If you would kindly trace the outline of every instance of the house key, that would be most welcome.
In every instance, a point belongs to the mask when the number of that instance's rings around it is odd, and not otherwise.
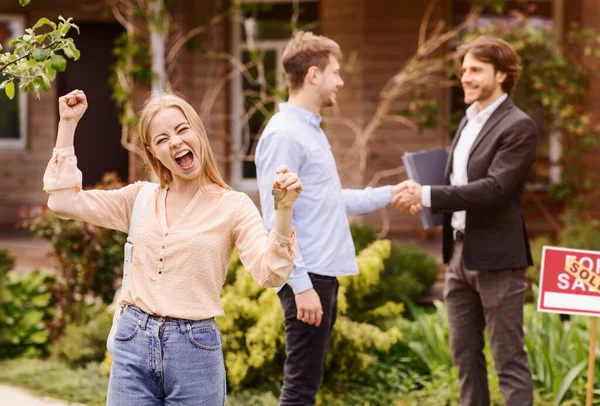
[[[283,199],[286,193],[286,191],[281,190],[277,185],[276,183],[273,183],[272,192],[272,194],[274,198],[274,210],[278,210],[278,202]]]

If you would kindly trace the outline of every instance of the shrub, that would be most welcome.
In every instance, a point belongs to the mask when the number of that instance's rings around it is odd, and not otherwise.
[[[52,352],[53,356],[73,367],[80,367],[92,362],[103,362],[106,352],[106,341],[112,325],[112,314],[102,308],[97,314],[88,321],[81,324],[69,324],[66,328],[62,337],[53,345]]]
[[[415,244],[406,244],[392,243],[391,252],[384,264],[384,274],[385,283],[378,284],[369,295],[359,302],[355,302],[352,307],[359,313],[365,313],[381,306],[388,302],[401,302],[405,297],[413,300],[425,294],[433,285],[437,279],[440,267],[436,260],[426,253]],[[368,226],[351,223],[351,231],[357,253],[376,240],[376,235],[373,229]]]
[[[437,279],[440,266],[436,261],[414,244],[405,245],[392,243],[390,256],[384,261],[384,271],[381,276],[383,281],[375,286],[368,292],[362,292],[357,296],[349,295],[348,299],[352,304],[350,314],[353,319],[361,321],[377,322],[377,313],[382,311],[387,303],[399,303],[407,299],[416,299],[428,291]]]
[[[9,271],[13,269],[15,262],[15,260],[8,250],[4,249],[0,249],[0,302],[2,302],[3,287],[5,279]]]
[[[563,230],[558,234],[558,245],[562,247],[596,251],[600,251],[600,231],[599,224],[596,220],[588,223],[576,222],[569,222]]]
[[[570,321],[562,321],[558,314],[537,312],[534,304],[526,304],[524,310],[525,344],[527,351],[536,393],[535,405],[576,405],[583,404],[586,394],[586,385],[585,367],[587,362],[589,338],[588,317],[572,316]],[[402,397],[400,405],[441,405],[458,404],[458,391],[456,371],[450,354],[449,341],[449,334],[444,303],[436,302],[436,314],[428,314],[409,303],[408,305],[415,321],[399,320],[397,324],[407,343],[429,368],[430,373],[417,375],[414,385],[420,389]],[[503,404],[487,338],[486,339],[485,354],[488,366],[488,378],[493,405]],[[600,380],[600,358],[596,355],[595,382]],[[594,391],[598,391],[597,383]]]
[[[527,304],[525,308],[525,345],[528,353],[535,386],[546,399],[551,400],[556,404],[571,404],[576,405],[583,404],[586,394],[586,369],[588,357],[589,334],[588,327],[589,317],[579,316],[571,316],[569,321],[563,321],[558,314],[537,312],[534,304]],[[595,382],[600,378],[600,360],[596,353]],[[596,392],[599,387],[597,383],[595,387]]]
[[[539,286],[539,281],[543,246],[551,246],[555,245],[567,248],[596,251],[600,251],[600,230],[599,223],[596,221],[585,223],[571,219],[567,219],[565,227],[559,233],[555,241],[549,236],[544,235],[536,238],[531,241],[531,249],[533,261],[533,265],[528,268],[526,273],[526,277],[528,284],[528,290],[526,294],[526,299],[529,303],[533,298],[532,286]]]
[[[7,249],[0,249],[0,281],[3,280],[6,275],[9,271],[13,269],[15,263],[15,259],[10,253]]]
[[[374,229],[372,227],[355,222],[350,223],[350,229],[355,248],[355,253],[358,254],[359,253],[377,239],[377,236]]]
[[[268,386],[275,388],[281,382],[284,356],[283,313],[275,289],[261,289],[245,271],[243,267],[238,267],[235,271],[231,268],[227,280],[232,282],[224,287],[222,298],[225,315],[217,320],[223,337],[229,389],[235,393],[247,388]],[[400,340],[400,334],[396,328],[385,332],[375,325],[354,321],[345,314],[352,306],[351,301],[346,300],[347,291],[358,296],[361,291],[367,292],[379,283],[379,275],[383,270],[383,262],[390,252],[390,242],[385,240],[376,242],[360,253],[357,258],[360,270],[360,275],[340,279],[339,304],[338,320],[334,329],[327,366],[326,376],[335,377],[335,381],[329,381],[330,386],[362,373],[372,366]],[[392,317],[397,317],[403,308],[393,309]]]
[[[108,379],[99,374],[98,365],[94,363],[89,364],[84,368],[72,369],[57,360],[21,359],[7,360],[0,362],[0,382],[14,386],[24,387],[41,397],[48,397],[67,400],[69,405],[105,406],[108,383]],[[46,402],[41,400],[35,404],[58,404],[55,402]],[[2,404],[22,404],[24,403],[9,402],[6,398]]]
[[[528,286],[525,299],[527,303],[533,301],[533,295],[532,286],[539,286],[539,281],[540,275],[543,246],[549,246],[553,245],[551,238],[548,236],[544,235],[536,238],[530,242],[533,264],[526,271],[526,280]]]
[[[6,282],[3,287],[2,300],[0,304],[0,358],[21,356],[30,357],[38,357],[48,353],[51,336],[51,323],[53,319],[53,302],[50,287],[55,280],[51,276],[35,270],[26,274],[17,274],[11,271],[7,275]]]

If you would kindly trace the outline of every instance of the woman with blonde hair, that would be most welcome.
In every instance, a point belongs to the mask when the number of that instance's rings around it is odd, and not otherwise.
[[[300,179],[284,165],[275,172],[279,175],[275,182],[283,192],[279,202],[274,229],[267,234],[257,209],[248,196],[231,190],[220,176],[201,119],[190,105],[178,96],[168,94],[148,99],[141,113],[139,130],[143,148],[151,168],[161,183],[150,198],[135,229],[135,241],[130,274],[118,302],[126,306],[116,329],[107,405],[224,405],[226,392],[221,337],[213,317],[224,315],[219,296],[225,280],[228,261],[235,246],[246,269],[262,287],[282,286],[290,274],[297,248],[292,223],[292,205],[302,190]],[[50,194],[48,206],[58,216],[65,219],[74,219],[125,232],[129,229],[134,200],[146,182],[137,182],[117,190],[82,190],[82,175],[77,166],[73,143],[76,126],[87,108],[86,96],[81,90],[76,90],[58,99],[60,118],[56,146],[44,176],[44,190]]]

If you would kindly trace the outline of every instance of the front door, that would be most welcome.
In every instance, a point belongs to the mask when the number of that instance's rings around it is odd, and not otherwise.
[[[58,87],[61,96],[76,88],[85,91],[88,101],[88,108],[77,129],[75,137],[75,149],[78,160],[78,166],[83,174],[83,187],[92,186],[101,180],[104,173],[115,171],[123,182],[128,180],[128,152],[120,145],[121,129],[115,104],[111,98],[111,88],[108,83],[110,72],[110,66],[116,61],[112,53],[115,39],[123,32],[123,28],[118,24],[110,23],[79,23],[81,34],[72,33],[77,48],[82,52],[79,60],[75,62],[68,60],[67,70],[58,76]]]

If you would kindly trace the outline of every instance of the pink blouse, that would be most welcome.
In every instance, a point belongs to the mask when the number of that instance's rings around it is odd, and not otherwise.
[[[246,194],[223,189],[215,184],[210,184],[206,194],[199,190],[180,215],[168,228],[166,221],[166,189],[159,188],[150,198],[135,231],[133,255],[128,282],[119,299],[120,303],[138,306],[148,313],[192,320],[206,319],[224,314],[219,295],[225,282],[227,268],[233,249],[237,248],[242,263],[258,284],[267,288],[283,285],[291,272],[297,247],[294,232],[290,238],[279,234],[274,230],[269,234],[265,229],[257,208]],[[59,218],[80,220],[103,227],[128,232],[132,209],[136,196],[145,182],[136,182],[117,190],[82,190],[82,172],[78,169],[73,147],[55,149],[44,175],[44,190],[50,194],[48,206]]]

